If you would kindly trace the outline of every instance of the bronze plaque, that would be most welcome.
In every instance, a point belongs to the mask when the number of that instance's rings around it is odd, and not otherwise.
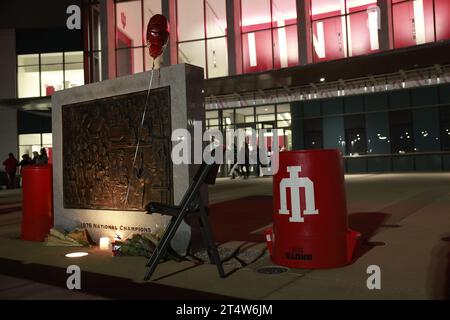
[[[123,210],[144,210],[145,205],[151,201],[166,203],[172,203],[172,191],[171,144],[170,87],[150,90],[142,131],[140,129],[147,97],[147,91],[140,92],[62,106],[63,136],[63,195],[65,208]],[[139,147],[134,167],[135,151],[139,140]]]

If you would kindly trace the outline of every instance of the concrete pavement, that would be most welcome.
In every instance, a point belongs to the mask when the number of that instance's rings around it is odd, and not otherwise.
[[[154,282],[158,284],[242,298],[257,299],[442,299],[450,297],[450,173],[413,173],[403,174],[350,175],[346,177],[347,200],[350,226],[364,233],[362,256],[353,264],[347,267],[329,270],[292,270],[276,275],[262,274],[256,271],[261,267],[272,265],[267,255],[258,261],[238,270],[226,279],[219,279],[213,265],[194,266],[186,263],[165,262],[158,267]],[[60,267],[67,263],[51,254],[52,249],[55,254],[60,248],[44,248],[35,244],[29,244],[16,240],[20,231],[20,211],[0,214],[0,257],[24,261],[28,263],[48,263]],[[210,189],[210,203],[216,203],[252,195],[271,195],[271,179],[258,178],[246,180],[218,179],[217,185]],[[113,274],[138,281],[144,259],[131,257],[117,259],[99,256],[93,253],[91,258],[83,263],[83,270],[104,274]],[[22,280],[8,278],[9,288],[0,287],[0,298],[35,298],[40,296],[14,289],[14,281],[18,282],[18,289]],[[375,264],[381,268],[381,290],[368,290],[366,283],[368,277],[367,268]],[[44,297],[52,296],[53,288],[42,287]],[[99,298],[81,291],[84,298]],[[230,243],[226,245],[238,247],[240,243]],[[0,205],[5,197],[0,192]],[[10,251],[15,246],[21,250]],[[60,297],[54,290],[56,298]]]

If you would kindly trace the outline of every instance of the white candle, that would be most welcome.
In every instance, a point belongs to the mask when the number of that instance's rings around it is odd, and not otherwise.
[[[100,240],[100,250],[109,250],[109,247],[110,241],[109,237],[101,237]]]

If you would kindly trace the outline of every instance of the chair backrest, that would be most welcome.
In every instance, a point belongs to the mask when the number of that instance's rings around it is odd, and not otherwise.
[[[203,181],[204,184],[210,185],[214,185],[216,180],[217,175],[220,165],[215,163],[211,164],[202,163],[200,167],[196,173],[193,179],[193,181],[198,181],[200,178],[204,170],[208,170],[208,172],[206,176]]]
[[[196,173],[191,184],[184,194],[183,198],[180,203],[180,206],[184,206],[187,202],[191,201],[200,190],[201,186],[205,184],[211,185],[216,183],[215,182],[219,167],[219,164],[214,163],[210,164],[202,163],[202,164]]]

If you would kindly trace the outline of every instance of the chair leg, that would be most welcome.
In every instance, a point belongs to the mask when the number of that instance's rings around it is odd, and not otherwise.
[[[202,207],[200,210],[200,215],[199,220],[200,218],[201,231],[204,242],[206,246],[207,252],[210,259],[216,266],[218,270],[220,277],[223,278],[225,277],[225,273],[223,267],[218,251],[217,246],[214,240],[210,223],[207,215],[207,211]]]
[[[182,211],[176,218],[173,217],[170,222],[164,233],[164,234],[155,250],[152,254],[146,265],[148,268],[145,274],[144,280],[149,280],[156,268],[160,260],[165,254],[172,239],[177,229],[181,223],[185,215]]]

